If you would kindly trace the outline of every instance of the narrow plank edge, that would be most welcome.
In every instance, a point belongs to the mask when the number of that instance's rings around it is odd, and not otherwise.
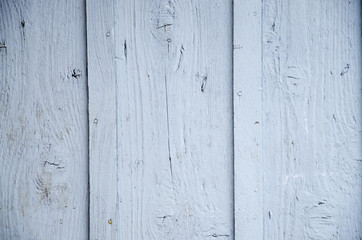
[[[262,76],[261,26],[262,2],[251,0],[244,1],[238,0],[233,0],[233,106],[234,114],[233,118],[234,124],[234,223],[235,239],[254,239],[256,240],[263,239],[263,200],[262,177],[262,98],[261,80]]]
[[[118,184],[117,173],[118,169],[117,162],[116,123],[116,94],[115,71],[114,42],[114,20],[113,1],[109,0],[103,1],[87,0],[86,5],[87,27],[87,54],[88,76],[88,104],[89,126],[89,225],[89,239],[118,239],[119,218],[118,207],[119,209],[117,188]]]

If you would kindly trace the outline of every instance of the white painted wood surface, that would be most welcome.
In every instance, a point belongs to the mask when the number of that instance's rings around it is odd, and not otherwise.
[[[233,5],[233,94],[234,124],[234,203],[235,239],[252,239],[257,240],[263,238],[263,216],[262,205],[263,201],[262,172],[262,123],[262,94],[261,77],[262,61],[261,50],[262,46],[261,41],[261,18],[262,2],[255,0],[234,0]]]
[[[117,189],[120,180],[118,172],[118,168],[116,124],[117,108],[117,95],[115,64],[114,22],[113,7],[113,1],[87,1],[87,43],[88,79],[89,109],[89,174],[90,196],[89,220],[90,222],[90,239],[119,239],[119,205],[120,201]]]
[[[114,1],[114,5],[91,0],[87,2],[88,38],[94,40],[88,45],[90,112],[91,124],[94,118],[98,119],[97,125],[91,125],[90,160],[91,183],[91,239],[102,239],[104,235],[112,239],[224,239],[233,237],[232,158],[232,93],[231,8],[231,1],[227,3],[159,1]],[[103,203],[99,203],[100,199],[105,199]],[[112,224],[106,222],[112,218]],[[109,130],[110,134],[101,133]]]
[[[264,200],[264,239],[353,239],[358,240],[362,238],[361,169],[361,53],[361,2],[357,0],[349,0],[316,1],[312,0],[292,1],[269,0],[263,2],[263,152]]]
[[[49,2],[39,1],[0,1],[0,239],[256,239],[362,239],[361,140],[361,2],[357,0],[302,1],[269,0],[199,1],[151,0],[98,0]]]
[[[0,162],[0,239],[6,240],[13,239],[47,240],[52,239],[88,239],[88,183],[87,108],[85,14],[84,1],[20,1],[0,1]]]

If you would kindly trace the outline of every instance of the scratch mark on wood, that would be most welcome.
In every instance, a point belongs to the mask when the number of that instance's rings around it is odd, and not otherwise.
[[[165,216],[156,217],[162,219],[162,222],[164,222],[167,217],[174,217],[171,215],[163,215]]]
[[[177,72],[180,68],[183,58],[183,54],[185,49],[184,49],[183,45],[181,45],[180,50],[180,55],[177,68],[176,70]]]
[[[72,77],[78,79],[82,74],[82,72],[78,69],[73,69],[72,72]]]
[[[206,87],[207,81],[207,76],[205,76],[204,78],[203,76],[201,87],[201,92],[204,92]]]
[[[200,76],[198,72],[196,75],[197,79],[201,79],[202,83],[201,81],[201,92],[204,92],[205,91],[208,78],[207,74],[204,76]]]
[[[156,29],[164,28],[166,31],[166,27],[173,25],[174,24],[167,23],[165,24],[161,25],[163,26],[158,26]]]
[[[287,78],[296,79],[300,79],[300,78],[292,76],[287,76]]]
[[[127,59],[127,43],[125,39],[124,44],[124,54],[126,61]]]
[[[222,237],[230,237],[230,235],[228,234],[212,234],[211,236],[215,238]]]
[[[166,115],[167,121],[166,119],[167,125],[167,135],[168,153],[169,166],[172,180],[173,178],[173,173],[172,162],[170,146],[170,131],[169,114],[169,110],[168,93],[167,81],[167,77],[165,74],[164,78],[165,88],[166,108]]]
[[[350,66],[348,63],[341,72],[340,75],[342,76],[347,73],[350,67]]]
[[[53,166],[59,166],[59,163],[54,163],[46,161],[45,161],[43,166],[46,166],[47,164]]]

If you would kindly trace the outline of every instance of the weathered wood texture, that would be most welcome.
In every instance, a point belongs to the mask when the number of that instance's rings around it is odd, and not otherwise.
[[[88,235],[88,199],[87,185],[88,168],[87,157],[88,153],[87,140],[87,108],[85,14],[84,1],[5,1],[0,1],[0,84],[0,229],[0,239],[63,239],[86,239]]]
[[[118,1],[100,3],[95,0],[88,0],[87,4],[88,30],[89,94],[90,98],[89,109],[91,129],[90,134],[91,210],[91,239],[134,239],[224,239],[233,237],[232,130],[232,91],[231,2],[187,1]],[[97,118],[97,124],[92,123]],[[107,223],[112,218],[112,224]]]
[[[235,239],[252,239],[257,240],[263,238],[263,216],[262,205],[263,201],[262,174],[262,108],[261,76],[262,62],[261,50],[262,46],[261,41],[261,16],[262,4],[260,0],[234,0],[233,9],[233,86],[234,130],[234,183]]]
[[[48,1],[2,0],[0,7],[0,239],[172,239],[356,239],[362,239],[361,63],[361,2],[357,0],[308,0],[288,1],[282,0],[186,1],[164,0],[126,0]],[[87,110],[87,61],[88,65],[88,115]]]
[[[118,167],[116,125],[117,108],[115,68],[115,46],[113,33],[114,29],[113,0],[102,1],[94,0],[86,2],[87,16],[87,46],[89,109],[89,174],[90,196],[89,220],[90,222],[90,239],[117,239],[117,235],[119,231],[119,205],[120,201],[117,189],[120,179],[118,173]],[[126,178],[122,175],[122,181]]]
[[[266,0],[263,5],[263,154],[265,239],[362,239],[361,170],[361,16],[361,2],[357,0],[346,0],[316,1],[312,0],[296,1]]]

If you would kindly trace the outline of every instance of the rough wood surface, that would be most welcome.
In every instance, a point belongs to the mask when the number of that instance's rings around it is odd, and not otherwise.
[[[264,203],[265,239],[353,239],[358,240],[362,238],[361,171],[361,49],[361,2],[357,0],[347,0],[317,1],[311,0],[295,1],[268,0],[263,2],[263,124]]]
[[[361,170],[362,156],[361,129],[362,125],[361,92],[361,0],[301,0],[296,1],[274,0],[195,1],[155,0],[129,0],[45,1],[4,1],[0,6],[0,239],[117,239],[237,239],[310,239],[362,239]],[[89,81],[87,85],[87,61]],[[87,110],[87,86],[89,101]]]
[[[263,201],[262,172],[262,123],[262,112],[261,71],[262,67],[261,44],[261,1],[253,0],[234,0],[233,17],[233,86],[234,132],[234,183],[235,239],[246,239],[261,240],[263,236],[263,216],[262,205]]]
[[[91,176],[91,191],[91,239],[103,239],[99,233],[105,233],[113,239],[227,239],[233,237],[232,131],[231,32],[231,2],[187,1],[114,1],[114,6],[90,0],[88,5],[88,38],[96,42],[88,45],[89,59],[90,100],[96,91],[101,95],[90,101],[90,121],[98,117],[98,126],[91,127],[91,174],[97,172],[97,176]],[[96,203],[95,196],[101,198],[103,194],[110,194],[103,206]],[[104,117],[96,115],[101,109],[106,111]],[[117,117],[110,113],[115,106],[117,111]],[[111,134],[99,134],[110,129]],[[111,71],[115,64],[116,70],[114,76]],[[117,133],[113,131],[115,118]],[[100,187],[113,188],[110,192]],[[106,222],[112,217],[112,225]],[[98,149],[102,142],[104,149]],[[99,168],[108,170],[99,172]]]
[[[5,240],[14,239],[46,240],[51,239],[87,239],[88,223],[87,177],[88,173],[87,153],[87,105],[85,29],[85,7],[83,1],[5,1],[0,1],[0,150],[0,238]]]
[[[119,239],[117,234],[119,226],[119,194],[117,191],[117,186],[119,182],[117,150],[116,139],[116,120],[117,108],[115,68],[114,27],[113,1],[109,0],[105,1],[91,0],[86,2],[87,8],[87,44],[89,111],[89,157],[90,215],[90,239]],[[122,181],[125,177],[126,176],[122,176]]]

